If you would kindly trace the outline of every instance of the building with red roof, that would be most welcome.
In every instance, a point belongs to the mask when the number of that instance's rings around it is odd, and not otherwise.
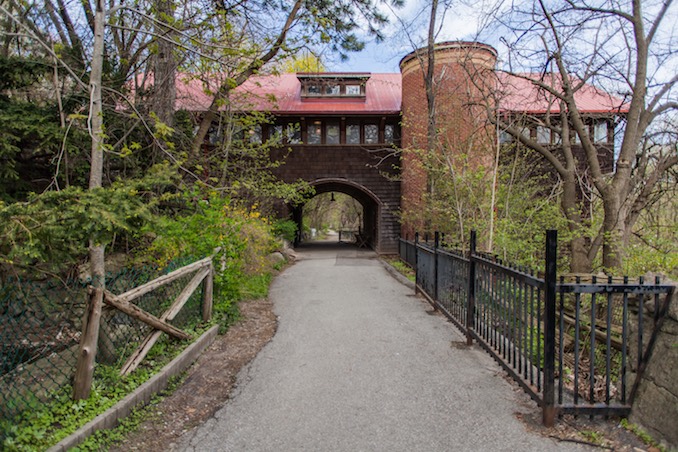
[[[304,179],[314,186],[317,194],[325,192],[342,192],[354,197],[364,206],[360,239],[380,252],[394,252],[400,235],[423,227],[415,222],[400,227],[401,210],[417,211],[426,188],[426,178],[413,154],[395,152],[400,149],[425,149],[427,145],[427,104],[423,80],[423,69],[416,51],[401,60],[401,73],[303,73],[254,76],[230,93],[229,102],[222,108],[241,113],[265,111],[272,119],[243,133],[250,141],[279,140],[279,151],[272,156],[286,161],[276,172],[285,181]],[[488,112],[513,119],[559,115],[561,103],[538,83],[555,87],[561,83],[558,77],[548,74],[536,77],[532,74],[509,74],[495,72],[496,52],[492,47],[477,43],[450,42],[436,45],[436,76],[438,81],[437,122],[448,148],[469,150],[469,138],[481,128],[488,138],[474,141],[475,165],[491,165],[497,140],[496,131]],[[614,119],[628,110],[623,101],[590,85],[584,85],[575,93],[576,102],[590,127],[590,133],[612,158]],[[209,106],[222,81],[218,74],[205,81],[183,75],[177,83],[176,108],[199,114]],[[536,121],[525,121],[525,132],[541,143],[557,146],[560,141]],[[301,224],[302,206],[287,206],[292,217]],[[209,139],[210,145],[216,145],[221,141],[216,127]]]

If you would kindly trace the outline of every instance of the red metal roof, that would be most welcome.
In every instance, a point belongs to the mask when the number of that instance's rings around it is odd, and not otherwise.
[[[561,76],[554,74],[523,74],[511,75],[504,73],[497,73],[501,92],[499,102],[501,110],[508,112],[517,112],[531,114],[556,114],[560,112],[560,104],[556,98],[545,89],[541,89],[528,79],[534,80],[559,89],[561,84]],[[624,101],[605,92],[589,84],[585,84],[575,94],[575,101],[581,113],[593,114],[627,113],[629,106]],[[580,83],[575,78],[572,83]]]
[[[295,73],[254,76],[233,91],[231,99],[237,110],[263,111],[275,114],[302,115],[368,115],[399,114],[401,110],[401,73],[370,73],[366,86],[366,98],[343,98],[333,97],[301,98],[301,84]],[[559,104],[546,91],[541,90],[524,78],[499,72],[498,79],[503,96],[500,100],[500,108],[505,111],[521,112],[533,114],[559,113]],[[213,76],[208,83],[182,75],[177,83],[177,109],[185,109],[191,111],[205,111],[212,101],[212,93],[217,90],[220,82],[218,76]],[[576,93],[575,98],[583,114],[596,114],[623,113],[628,111],[628,104],[590,85],[585,85]],[[557,86],[559,79],[553,76],[553,85]],[[330,77],[332,73],[322,73],[323,78]],[[524,74],[535,79],[539,74]],[[337,78],[349,73],[335,73]]]
[[[255,76],[236,89],[232,97],[240,110],[265,111],[275,114],[315,115],[358,114],[399,114],[401,109],[401,75],[397,73],[372,73],[366,84],[366,96],[362,98],[301,98],[301,84],[296,74],[287,73],[278,75]],[[203,111],[210,105],[211,97],[206,90],[203,82],[195,79],[177,83],[177,109],[185,109],[191,111]],[[216,83],[212,83],[211,90],[216,91],[217,87]]]

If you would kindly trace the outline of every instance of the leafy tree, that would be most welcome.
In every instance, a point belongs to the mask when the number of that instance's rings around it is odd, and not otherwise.
[[[591,271],[596,256],[602,251],[603,269],[620,269],[634,226],[641,214],[650,206],[653,195],[667,174],[678,162],[678,155],[672,146],[654,146],[653,141],[668,144],[661,119],[675,114],[678,104],[675,95],[676,74],[663,68],[675,66],[675,44],[670,12],[673,1],[647,2],[636,0],[623,4],[613,1],[541,1],[529,4],[517,4],[501,9],[495,20],[495,25],[503,26],[504,38],[509,54],[505,68],[512,76],[524,79],[535,87],[556,106],[559,113],[544,117],[524,118],[549,130],[558,137],[559,146],[546,146],[520,132],[524,122],[510,122],[494,114],[489,117],[497,118],[500,126],[523,144],[542,155],[562,181],[561,209],[567,218],[571,236],[572,272]],[[604,91],[623,93],[628,107],[620,134],[615,139],[620,148],[614,157],[614,172],[607,172],[576,96],[588,84],[601,86]],[[579,202],[578,191],[591,194],[599,199],[604,214],[600,228],[587,238],[585,204]],[[580,143],[588,175],[581,178],[579,158],[574,151],[574,141]]]
[[[325,72],[326,68],[322,61],[321,57],[311,52],[305,51],[300,54],[294,55],[281,63],[281,71],[289,73],[306,72]]]

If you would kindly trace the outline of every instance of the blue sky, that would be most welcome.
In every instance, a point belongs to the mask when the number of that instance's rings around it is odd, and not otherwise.
[[[348,60],[342,62],[335,58],[323,58],[329,71],[390,72],[399,72],[399,61],[407,54],[416,48],[425,45],[430,11],[427,1],[406,0],[404,8],[397,10],[392,10],[382,7],[385,14],[389,17],[390,23],[383,30],[386,37],[383,42],[377,43],[370,39],[366,39],[366,48],[361,52],[350,55]],[[494,8],[494,0],[481,0],[473,1],[472,5],[466,4],[462,1],[455,1],[454,8],[444,9],[442,5],[450,1],[442,0],[438,15],[438,31],[436,41],[458,40],[481,41],[492,45],[492,38],[490,34],[488,39],[478,32],[482,27],[482,12]],[[406,27],[410,32],[402,32]]]

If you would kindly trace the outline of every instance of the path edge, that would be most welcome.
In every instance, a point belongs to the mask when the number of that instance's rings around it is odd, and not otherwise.
[[[383,258],[378,259],[387,271],[397,280],[402,284],[406,286],[412,290],[415,290],[415,283],[410,280],[389,263],[385,260]]]
[[[76,446],[84,441],[95,432],[104,429],[111,429],[118,425],[120,419],[127,417],[135,407],[147,404],[155,394],[165,389],[168,385],[169,379],[181,373],[193,363],[208,346],[212,344],[218,335],[219,325],[215,325],[203,334],[200,338],[190,345],[179,355],[148,380],[113,406],[47,450],[47,452],[58,452],[65,451]]]

